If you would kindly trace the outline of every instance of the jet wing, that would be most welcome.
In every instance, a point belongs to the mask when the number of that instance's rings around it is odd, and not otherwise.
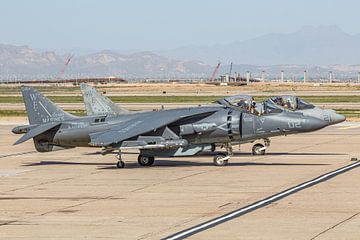
[[[146,115],[140,116],[125,122],[120,123],[108,130],[103,132],[90,134],[91,141],[89,145],[106,147],[111,145],[115,145],[123,141],[160,128],[185,118],[192,117],[203,116],[204,118],[212,114],[218,110],[214,109],[200,109],[194,110],[195,109],[176,114],[176,112],[173,113],[166,111],[153,112]]]
[[[17,145],[26,141],[53,128],[61,124],[62,123],[57,122],[53,123],[43,124],[31,129],[31,130],[24,135],[13,144],[16,145]]]

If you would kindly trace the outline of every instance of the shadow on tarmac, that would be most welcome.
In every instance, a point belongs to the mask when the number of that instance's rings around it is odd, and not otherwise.
[[[199,162],[180,160],[162,160],[160,159],[155,161],[154,165],[150,167],[139,166],[136,162],[126,163],[125,168],[129,169],[136,168],[147,168],[168,167],[182,167],[195,166],[193,167],[200,166],[214,166],[212,162]],[[115,165],[115,161],[110,163],[94,162],[79,162],[57,161],[42,161],[40,162],[24,164],[22,166],[38,166],[61,165],[81,165],[98,166],[97,170],[98,169],[117,169]],[[295,166],[318,166],[331,165],[329,164],[305,163],[277,163],[271,162],[267,163],[261,162],[229,162],[227,167],[236,166]]]
[[[290,156],[328,156],[335,155],[333,156],[341,155],[345,155],[347,154],[339,153],[305,153],[299,152],[299,153],[279,152],[267,152],[266,155],[273,156],[289,155]],[[209,152],[201,153],[194,156],[208,156],[206,157],[212,156],[218,153],[227,153],[225,152],[218,151],[214,152]],[[105,155],[100,154],[102,153],[97,152],[93,152],[91,153],[85,153],[81,155],[85,155],[89,156],[96,155],[100,155],[104,156],[111,155],[117,155],[117,153],[115,152],[109,153]],[[237,151],[233,152],[234,156],[253,156],[251,153],[247,152],[235,152]],[[137,155],[140,153],[130,152],[124,152],[123,155]]]

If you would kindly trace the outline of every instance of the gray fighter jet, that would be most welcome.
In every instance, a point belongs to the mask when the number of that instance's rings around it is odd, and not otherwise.
[[[36,151],[45,152],[76,147],[94,147],[103,148],[102,154],[117,152],[117,167],[122,169],[125,165],[122,159],[122,151],[128,149],[137,149],[141,152],[138,157],[138,163],[142,166],[149,166],[153,164],[156,157],[192,156],[201,153],[207,153],[214,155],[213,160],[216,166],[226,166],[232,154],[232,142],[248,142],[257,139],[313,131],[323,128],[328,124],[324,121],[319,119],[298,114],[285,112],[260,116],[244,111],[221,105],[154,111],[126,114],[112,116],[100,115],[80,117],[69,114],[58,107],[34,88],[22,86],[21,90],[29,120],[29,125],[15,127],[12,133],[25,134],[14,144],[19,144],[33,138]],[[226,148],[226,153],[220,152],[210,152],[215,144],[221,144]]]

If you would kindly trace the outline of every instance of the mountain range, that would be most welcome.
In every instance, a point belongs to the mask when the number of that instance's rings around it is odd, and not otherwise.
[[[276,78],[281,70],[285,71],[288,76],[300,78],[305,68],[312,77],[321,78],[327,76],[328,71],[333,71],[337,76],[352,77],[360,70],[360,35],[349,35],[336,26],[321,26],[319,27],[304,27],[296,32],[285,34],[270,34],[247,40],[226,44],[210,46],[188,46],[171,50],[134,52],[123,53],[116,51],[106,50],[76,55],[70,62],[63,77],[59,75],[69,56],[51,51],[37,50],[28,46],[16,46],[5,44],[0,44],[0,79],[53,79],[57,77],[72,78],[116,76],[128,79],[141,78],[208,78],[219,60],[223,62],[220,73],[229,73],[229,63],[233,62],[233,71],[242,73],[249,71],[258,75],[264,70],[269,77]]]
[[[126,78],[147,77],[154,77],[158,78],[165,77],[198,77],[208,73],[211,68],[210,66],[197,61],[180,60],[176,60],[161,56],[151,52],[140,52],[126,55],[113,51],[105,50],[100,52],[77,56],[72,58],[65,72],[65,77],[121,76]],[[64,55],[59,55],[52,51],[46,51],[40,52],[27,46],[16,46],[0,44],[0,76],[15,76],[18,78],[39,78],[50,79],[56,77],[64,67],[67,60],[68,56]]]
[[[340,64],[360,64],[360,34],[354,35],[346,33],[337,26],[305,26],[297,31],[285,34],[279,34],[275,33],[263,35],[259,37],[250,39],[243,41],[237,41],[227,44],[221,44],[210,46],[187,46],[165,51],[159,51],[158,53],[169,57],[181,59],[192,59],[202,61],[209,64],[215,64],[219,61],[228,63],[233,62],[239,64],[268,65],[294,64],[315,65]],[[231,34],[228,36],[223,36],[231,39]]]

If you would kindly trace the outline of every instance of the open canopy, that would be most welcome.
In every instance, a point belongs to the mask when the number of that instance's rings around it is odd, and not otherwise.
[[[220,103],[219,104],[231,107],[239,108],[245,110],[250,110],[255,104],[253,97],[248,95],[234,95],[236,96],[232,96],[221,99],[216,101],[216,103]]]
[[[255,102],[252,96],[246,95],[237,95],[233,96],[227,97],[216,101],[217,103],[236,109],[240,110],[239,109],[247,111],[250,113],[258,115],[265,115],[269,114],[280,113],[284,111],[284,108],[281,107],[274,103],[271,99],[258,103]]]
[[[294,96],[279,96],[271,98],[272,101],[278,105],[286,109],[293,110],[293,111],[297,110],[310,109],[314,108],[315,106],[309,103],[298,97]]]

